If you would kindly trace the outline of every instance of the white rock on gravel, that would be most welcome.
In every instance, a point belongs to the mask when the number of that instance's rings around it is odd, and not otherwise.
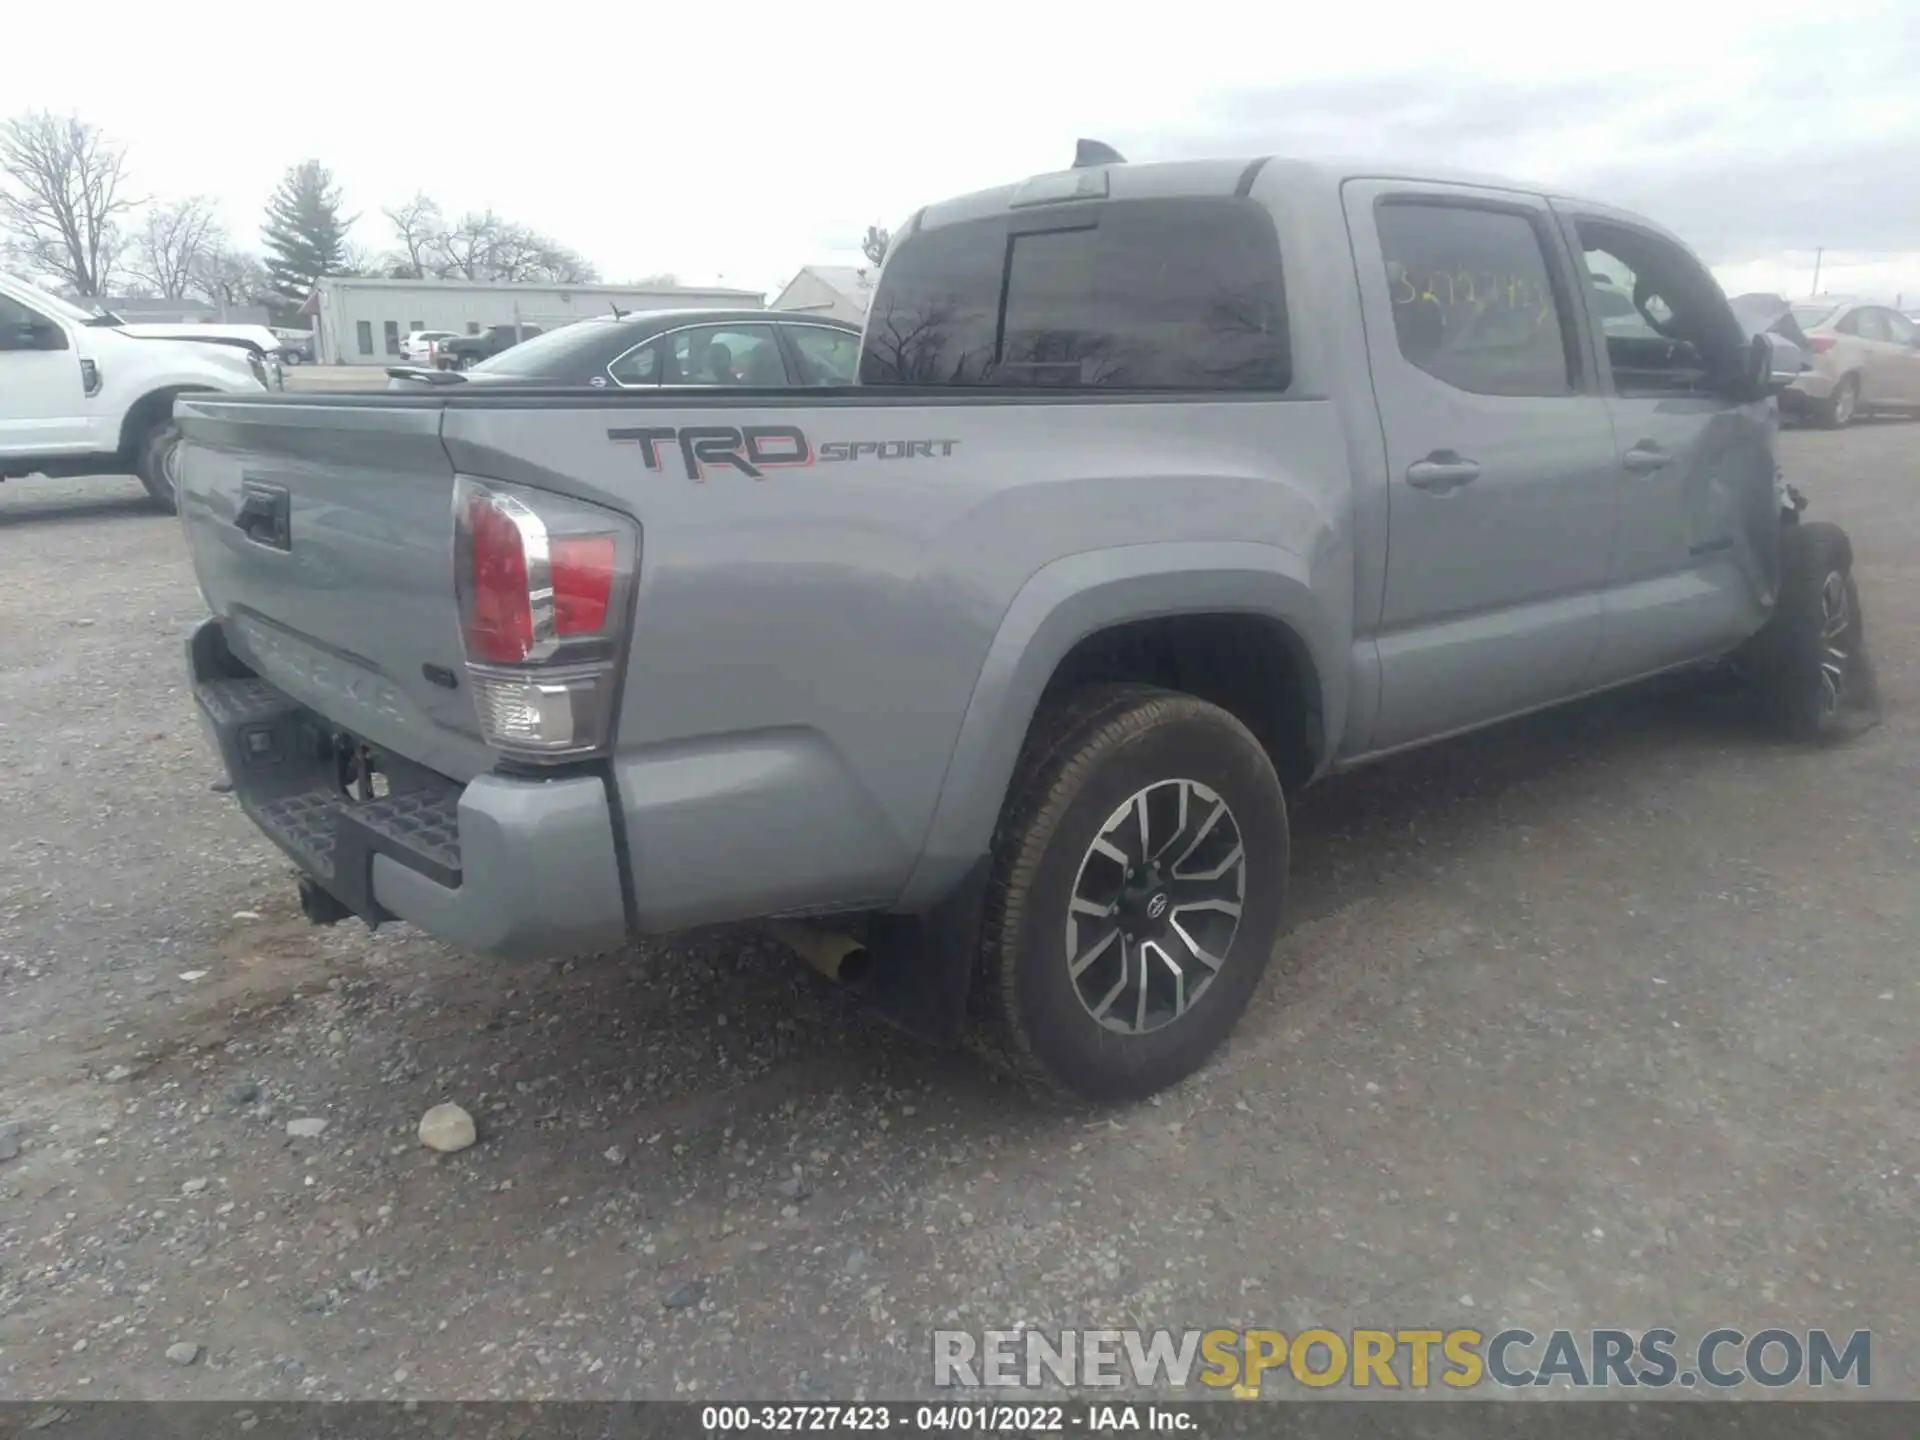
[[[441,1153],[456,1153],[472,1146],[477,1138],[475,1124],[470,1114],[457,1104],[443,1103],[428,1110],[419,1122],[418,1135],[422,1144]]]
[[[317,1138],[323,1134],[328,1127],[329,1122],[322,1118],[298,1118],[286,1122],[286,1133],[292,1138]]]
[[[194,1365],[201,1356],[202,1348],[198,1343],[180,1342],[168,1347],[165,1353],[166,1360],[175,1365],[184,1367]]]

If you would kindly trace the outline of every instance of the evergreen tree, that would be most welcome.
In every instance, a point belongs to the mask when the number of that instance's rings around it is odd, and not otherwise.
[[[341,193],[329,170],[316,160],[306,160],[290,168],[269,201],[263,235],[267,269],[275,291],[296,306],[306,300],[320,276],[346,273],[346,235],[353,222],[341,216]]]

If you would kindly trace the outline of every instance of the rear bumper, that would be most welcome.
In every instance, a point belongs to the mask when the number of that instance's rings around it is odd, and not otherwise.
[[[607,786],[597,774],[528,780],[486,774],[464,785],[396,758],[382,756],[391,789],[381,799],[354,800],[340,787],[339,728],[249,672],[228,652],[218,620],[207,620],[187,644],[194,697],[243,810],[308,877],[371,925],[404,918],[456,948],[504,958],[537,958],[581,953],[623,944],[628,928]]]
[[[1823,402],[1830,398],[1838,382],[1838,377],[1824,374],[1818,371],[1809,371],[1804,373],[1782,392],[1782,401],[1790,407],[1804,408],[1811,402]]]

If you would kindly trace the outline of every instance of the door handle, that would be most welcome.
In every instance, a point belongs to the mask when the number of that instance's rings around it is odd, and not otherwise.
[[[1664,468],[1671,463],[1672,455],[1661,447],[1649,441],[1641,441],[1626,452],[1622,460],[1623,468],[1630,473],[1638,475],[1650,475]]]
[[[242,501],[232,522],[250,540],[274,549],[289,551],[291,547],[290,522],[290,495],[284,488],[245,482]]]
[[[1406,472],[1407,483],[1416,488],[1437,493],[1446,493],[1472,482],[1480,476],[1481,468],[1478,462],[1463,457],[1451,450],[1437,450],[1425,458],[1410,465]]]

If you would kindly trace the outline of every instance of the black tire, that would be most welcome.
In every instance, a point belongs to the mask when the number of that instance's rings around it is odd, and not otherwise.
[[[134,460],[135,473],[155,504],[165,513],[174,514],[177,506],[173,468],[182,437],[177,423],[169,417],[151,427],[137,443]]]
[[[1865,650],[1864,622],[1853,574],[1850,542],[1844,531],[1828,522],[1803,522],[1782,527],[1780,589],[1772,617],[1748,645],[1740,663],[1770,719],[1785,736],[1798,741],[1821,741],[1842,733],[1848,710],[1872,698],[1862,692],[1872,685]]]
[[[1815,417],[1822,428],[1833,429],[1844,428],[1857,416],[1860,393],[1859,379],[1857,375],[1844,376],[1826,400],[1818,403],[1814,408]]]
[[[1097,686],[1075,693],[1038,716],[1010,787],[995,837],[969,1041],[978,1053],[1040,1094],[1105,1103],[1145,1097],[1185,1078],[1209,1059],[1244,1013],[1271,958],[1284,908],[1289,842],[1286,802],[1270,758],[1247,728],[1221,708],[1184,694],[1141,686]],[[1163,876],[1126,903],[1149,948],[1116,934],[1119,948],[1089,939],[1082,949],[1107,951],[1075,980],[1068,948],[1075,926],[1110,922],[1069,918],[1075,890],[1121,874],[1118,862],[1091,852],[1110,819],[1148,788],[1161,858],[1139,872]],[[1146,955],[1162,944],[1170,949],[1153,964],[1154,999],[1140,986],[1105,1023],[1081,994],[1143,975]],[[1203,935],[1221,963],[1210,971],[1188,949],[1179,951],[1196,980],[1189,997],[1170,926],[1179,910],[1189,909],[1182,933]],[[1219,881],[1173,874],[1188,856],[1204,870],[1214,848],[1230,851],[1237,832],[1244,863]],[[1218,800],[1228,813],[1197,841],[1192,837]],[[1112,835],[1132,853],[1140,847],[1131,820]],[[1237,887],[1239,915],[1223,920],[1216,906]],[[1126,1034],[1109,1026],[1153,1020]],[[1204,899],[1196,886],[1225,886]],[[1172,823],[1185,802],[1185,825]]]

